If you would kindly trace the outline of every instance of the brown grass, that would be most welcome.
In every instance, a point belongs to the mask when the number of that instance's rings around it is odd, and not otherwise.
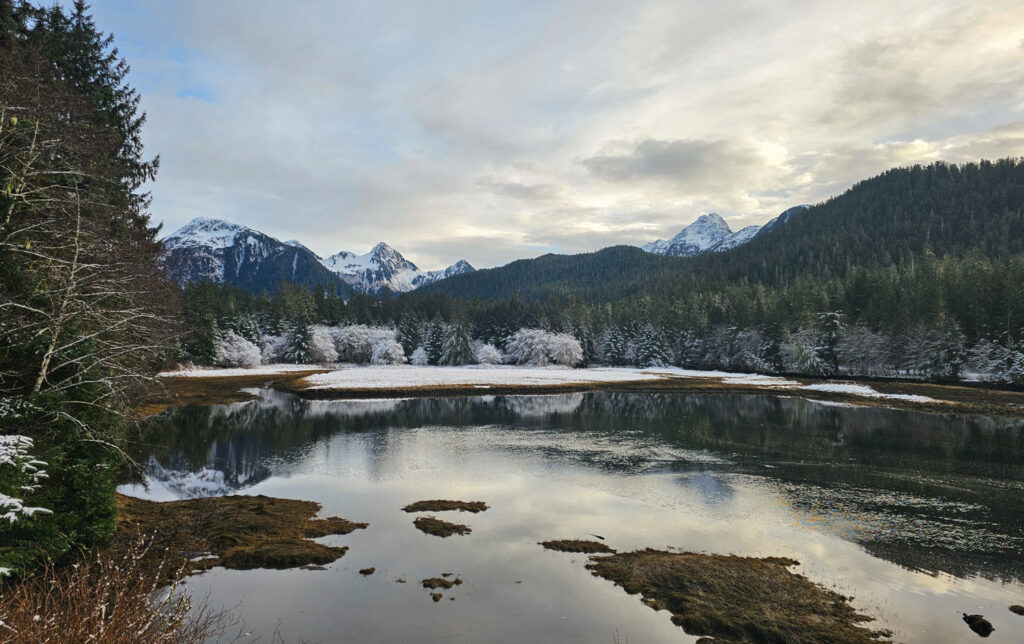
[[[471,533],[471,528],[465,525],[447,522],[433,517],[420,517],[413,521],[416,528],[425,533],[443,538],[448,537],[454,534],[466,535]]]
[[[538,543],[546,549],[571,553],[584,553],[588,554],[605,553],[613,553],[616,551],[603,543],[587,540],[551,540]]]
[[[101,553],[60,569],[48,567],[16,585],[5,587],[0,604],[0,643],[47,642],[53,644],[78,644],[91,641],[106,644],[135,644],[141,642],[160,644],[199,644],[225,635],[228,628],[235,624],[227,613],[214,611],[204,604],[193,605],[190,597],[178,585],[185,571],[183,567],[167,568],[165,559],[155,553],[151,542],[137,538],[118,556]],[[155,566],[146,563],[155,558],[160,561]],[[169,577],[171,586],[164,587]]]
[[[136,416],[143,417],[159,413],[172,406],[193,404],[198,405],[212,405],[253,400],[256,396],[240,390],[247,388],[266,386],[278,380],[308,376],[328,370],[317,367],[310,367],[309,371],[293,371],[275,374],[257,374],[242,376],[218,377],[174,377],[158,378],[143,402],[134,411]]]
[[[484,502],[478,501],[438,500],[425,500],[409,504],[401,509],[407,513],[429,511],[435,512],[442,511],[464,511],[474,513],[485,511],[490,508]]]
[[[238,569],[267,568],[284,568],[331,563],[345,554],[348,548],[323,545],[308,539],[335,534],[347,534],[368,524],[351,522],[341,518],[312,519],[321,508],[316,502],[256,496],[217,497],[160,503],[118,495],[118,529],[110,546],[111,552],[123,552],[138,534],[152,535],[157,549],[167,548],[169,556],[186,559],[189,570],[201,570],[216,566]]]
[[[592,557],[587,567],[595,575],[611,580],[631,594],[641,594],[646,605],[671,612],[673,621],[691,635],[713,637],[716,643],[773,643],[800,644],[823,643],[868,644],[890,634],[874,632],[858,625],[872,619],[856,612],[846,598],[787,570],[797,561],[781,558],[755,558],[687,553],[673,553],[649,549],[634,552]]]

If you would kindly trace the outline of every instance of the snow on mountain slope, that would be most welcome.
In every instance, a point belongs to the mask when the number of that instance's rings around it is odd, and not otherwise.
[[[678,234],[669,240],[659,240],[640,246],[643,250],[656,254],[687,257],[698,255],[711,251],[716,246],[724,241],[734,233],[727,224],[716,212],[701,216],[695,221],[681,230]]]
[[[459,273],[470,272],[475,270],[467,261],[461,260],[445,269],[433,271],[422,271],[414,264],[385,243],[381,242],[363,256],[346,251],[342,251],[322,260],[323,265],[357,290],[375,295],[386,289],[396,293],[407,292],[419,287]]]
[[[364,256],[344,251],[323,259],[296,239],[283,242],[253,229],[212,218],[196,218],[164,239],[161,265],[172,280],[180,284],[201,280],[224,283],[255,291],[274,290],[282,279],[307,285],[337,286],[344,295],[352,290],[376,294],[386,289],[395,292],[405,292],[456,274],[476,270],[463,259],[443,270],[423,271],[385,243],[380,243]]]
[[[714,212],[700,217],[669,240],[659,240],[642,245],[642,249],[650,253],[670,256],[689,257],[714,252],[723,252],[746,243],[761,233],[787,222],[793,215],[809,208],[806,204],[788,209],[762,226],[747,226],[734,233],[725,220]]]

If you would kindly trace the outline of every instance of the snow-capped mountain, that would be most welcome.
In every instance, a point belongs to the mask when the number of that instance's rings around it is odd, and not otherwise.
[[[323,265],[355,289],[366,293],[377,294],[386,289],[397,293],[406,292],[450,276],[475,270],[467,261],[461,260],[443,270],[423,271],[385,243],[381,242],[363,256],[347,251],[342,251],[322,260]]]
[[[291,246],[255,230],[218,219],[196,218],[163,240],[164,249],[160,262],[170,279],[180,284],[202,280],[228,284],[256,292],[274,290],[282,280],[312,286],[333,287],[343,295],[350,293],[349,287],[322,266],[317,256],[303,246]]]
[[[443,270],[423,271],[386,244],[379,244],[367,254],[359,256],[344,251],[323,259],[297,240],[283,242],[255,230],[218,219],[196,218],[164,239],[161,264],[171,280],[181,284],[202,280],[228,284],[256,292],[276,290],[282,280],[310,286],[325,286],[346,297],[353,291],[377,294],[387,289],[393,292],[405,292],[452,275],[475,270],[464,259]]]
[[[681,230],[677,235],[668,240],[659,240],[645,244],[641,248],[650,253],[673,256],[694,256],[709,252],[734,234],[727,223],[716,212],[700,216],[696,221]]]
[[[748,226],[733,232],[727,222],[716,213],[704,214],[669,240],[658,240],[642,245],[642,249],[650,253],[670,256],[689,257],[709,253],[726,251],[746,243],[759,234],[787,221],[796,213],[807,209],[810,206],[800,205],[789,209],[762,226]]]

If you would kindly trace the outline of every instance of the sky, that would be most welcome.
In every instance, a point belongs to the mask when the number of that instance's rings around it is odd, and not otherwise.
[[[575,253],[669,237],[702,214],[716,211],[735,229],[764,222],[792,205],[819,202],[891,167],[940,160],[960,162],[1024,155],[1024,4],[1018,0],[753,1],[651,0],[374,1],[93,0],[92,13],[133,68],[128,81],[142,93],[147,154],[160,154],[160,173],[152,187],[152,215],[169,233],[197,216],[227,219],[284,240],[298,239],[323,256],[344,250],[362,253],[383,240],[425,269],[441,268],[463,257],[479,268],[548,253]]]

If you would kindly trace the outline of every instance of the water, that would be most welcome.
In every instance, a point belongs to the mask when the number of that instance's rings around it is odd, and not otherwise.
[[[544,551],[538,540],[600,536],[619,551],[647,547],[757,556],[787,556],[802,562],[795,570],[853,599],[854,607],[878,619],[870,626],[894,630],[896,642],[959,643],[977,637],[960,621],[961,612],[982,613],[997,629],[988,642],[1024,642],[1024,619],[1007,610],[1010,604],[1024,604],[1024,420],[919,413],[879,408],[845,406],[777,396],[595,393],[563,395],[344,401],[309,401],[262,389],[258,401],[210,407],[183,407],[160,416],[136,456],[146,464],[148,489],[128,484],[121,491],[162,500],[231,493],[256,494],[316,500],[328,514],[371,523],[370,529],[321,540],[351,549],[325,571],[210,571],[187,581],[193,594],[236,609],[249,631],[267,637],[277,629],[289,641],[352,642],[693,642],[662,613],[584,570],[585,556]],[[437,516],[472,526],[473,534],[442,539],[418,532],[401,506],[429,497],[486,501],[492,508],[480,514],[441,513]],[[436,604],[418,581],[447,571],[465,580]],[[371,565],[378,571],[365,579],[357,571]]]

